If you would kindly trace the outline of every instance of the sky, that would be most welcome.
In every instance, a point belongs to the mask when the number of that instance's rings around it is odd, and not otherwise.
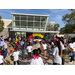
[[[12,19],[11,13],[20,13],[27,14],[31,14],[44,15],[49,15],[48,22],[55,22],[56,25],[56,23],[60,24],[60,28],[59,29],[65,26],[65,24],[62,20],[62,16],[68,13],[69,14],[72,12],[68,9],[0,9],[0,15],[2,18],[3,19]]]

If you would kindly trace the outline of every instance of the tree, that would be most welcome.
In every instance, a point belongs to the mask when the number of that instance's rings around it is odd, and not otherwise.
[[[4,28],[4,23],[1,19],[3,18],[0,16],[0,32],[2,32]]]
[[[74,26],[71,24],[67,24],[66,23],[64,32],[67,33],[73,33],[74,29]]]
[[[64,21],[65,25],[64,32],[67,33],[73,33],[75,30],[75,9],[70,9],[71,13],[72,14],[67,14],[63,16],[62,17],[62,21]]]
[[[57,31],[58,31],[58,30],[60,26],[58,23],[54,25],[54,30]]]

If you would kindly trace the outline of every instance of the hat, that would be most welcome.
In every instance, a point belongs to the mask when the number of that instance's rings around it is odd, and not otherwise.
[[[42,42],[45,42],[43,39]]]
[[[39,42],[40,41],[37,41],[37,45]]]
[[[69,40],[69,42],[72,42],[72,40]]]
[[[57,37],[54,41],[55,42],[60,40],[58,39]]]

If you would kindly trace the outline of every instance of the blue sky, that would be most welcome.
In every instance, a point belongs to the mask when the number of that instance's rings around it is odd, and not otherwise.
[[[68,13],[69,13],[70,15],[71,11],[67,9],[0,9],[0,16],[2,16],[2,19],[12,19],[11,13],[19,13],[30,14],[34,14],[45,15],[49,15],[48,22],[55,22],[56,25],[56,23],[60,24],[60,28],[65,26],[64,22],[62,20],[62,16]]]

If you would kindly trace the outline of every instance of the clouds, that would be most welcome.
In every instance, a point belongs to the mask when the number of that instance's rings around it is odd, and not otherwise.
[[[9,9],[0,9],[0,13],[1,12],[11,13],[12,11]]]
[[[48,10],[52,13],[56,13],[60,10],[58,9],[50,9]]]
[[[59,26],[64,25],[63,21],[62,20],[62,16],[67,13],[69,13],[71,12],[67,9],[0,9],[0,16],[2,16],[2,19],[12,19],[11,13],[21,13],[28,14],[32,14],[45,15],[49,15],[48,21],[51,22],[51,21],[57,23],[61,25]]]

